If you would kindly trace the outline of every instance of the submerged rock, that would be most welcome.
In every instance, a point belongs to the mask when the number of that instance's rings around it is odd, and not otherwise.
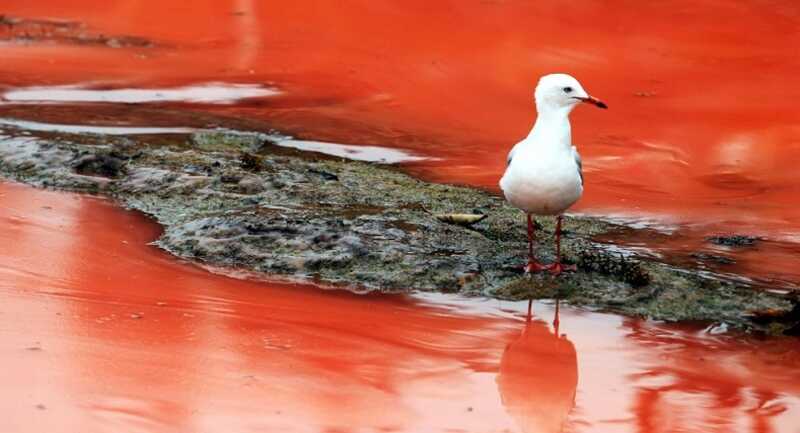
[[[761,315],[754,321],[751,311],[770,311],[785,319],[795,303],[787,297],[721,279],[706,271],[678,268],[631,254],[623,257],[593,240],[621,226],[586,217],[571,217],[565,222],[570,235],[562,239],[566,261],[579,264],[579,272],[554,277],[548,274],[525,275],[520,271],[527,251],[524,215],[497,197],[475,189],[422,182],[388,167],[303,153],[274,146],[268,135],[220,131],[163,137],[154,142],[131,145],[131,138],[104,137],[100,146],[96,136],[66,135],[18,136],[9,128],[0,141],[0,174],[36,185],[110,194],[127,206],[152,216],[165,227],[156,244],[177,256],[205,263],[302,278],[359,291],[439,291],[504,298],[559,297],[574,304],[662,320],[705,320],[743,327],[770,328]],[[543,261],[553,261],[553,220],[541,217],[538,254]],[[480,215],[453,217],[480,208]],[[791,320],[780,329],[795,329]],[[134,158],[130,148],[138,149]]]
[[[701,252],[695,252],[690,254],[690,257],[696,259],[701,263],[711,263],[719,265],[728,265],[735,264],[735,260],[729,257],[724,256],[717,254]]]
[[[116,154],[110,154],[98,153],[96,154],[89,154],[82,157],[75,161],[73,167],[76,173],[92,176],[97,176],[109,178],[116,178],[120,176],[125,167],[126,159]]]
[[[725,236],[718,236],[708,237],[706,240],[714,244],[718,245],[735,247],[754,246],[759,239],[758,237],[742,235],[727,235]]]

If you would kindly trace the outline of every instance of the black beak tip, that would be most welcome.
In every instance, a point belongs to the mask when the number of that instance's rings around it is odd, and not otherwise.
[[[596,104],[598,108],[604,109],[608,109],[608,105],[603,102],[599,102]]]

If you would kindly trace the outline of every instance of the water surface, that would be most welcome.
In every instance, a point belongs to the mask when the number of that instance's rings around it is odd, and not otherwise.
[[[795,204],[800,194],[800,112],[796,108],[800,87],[791,85],[800,73],[800,5],[790,0],[760,0],[742,3],[677,1],[666,3],[623,2],[612,7],[599,0],[560,1],[346,1],[342,2],[227,0],[184,2],[177,0],[76,0],[72,2],[7,0],[2,6],[0,83],[8,100],[0,104],[0,115],[36,121],[144,126],[185,126],[174,120],[176,104],[259,122],[306,141],[395,148],[426,158],[406,165],[412,173],[434,181],[471,184],[496,191],[508,149],[528,133],[535,115],[532,96],[537,76],[554,71],[568,72],[578,77],[589,91],[609,102],[609,112],[582,107],[574,112],[574,140],[584,155],[586,194],[575,210],[680,231],[687,242],[673,242],[667,250],[660,243],[637,239],[623,246],[645,248],[724,273],[744,274],[768,286],[795,287],[800,280],[800,209]],[[709,235],[732,232],[764,237],[755,251],[717,251],[703,240]],[[96,107],[102,98],[157,103],[161,112]],[[734,258],[736,265],[694,259],[696,251]],[[43,108],[43,103],[67,105]]]
[[[759,340],[719,335],[690,327],[678,328],[561,307],[559,328],[553,328],[553,304],[534,304],[531,318],[526,318],[527,304],[465,299],[441,295],[398,296],[362,296],[304,285],[233,279],[179,261],[149,244],[160,232],[157,225],[138,214],[118,208],[107,200],[0,182],[0,382],[0,429],[10,432],[68,431],[117,432],[216,432],[220,431],[345,432],[387,431],[400,432],[705,432],[800,433],[800,344],[797,339]]]
[[[227,127],[283,131],[314,150],[328,143],[398,149],[411,173],[435,181],[470,184],[495,191],[509,147],[527,134],[535,116],[531,97],[537,76],[554,71],[570,72],[612,107],[608,112],[582,107],[573,114],[575,141],[584,155],[586,194],[576,210],[651,227],[650,235],[606,240],[674,261],[690,260],[696,250],[735,258],[734,265],[716,265],[715,270],[747,275],[773,287],[798,285],[800,122],[796,77],[800,75],[800,6],[791,1],[622,3],[612,8],[602,1],[422,1],[271,2],[251,0],[115,0],[33,1],[5,0],[0,8],[0,116],[6,121],[104,132]],[[105,200],[0,183],[0,411],[2,432],[66,431],[507,432],[713,432],[800,433],[800,345],[794,338],[763,341],[562,308],[557,332],[552,304],[536,304],[528,321],[524,304],[430,296],[358,296],[305,285],[232,279],[178,261],[147,244],[158,236],[158,226]],[[708,245],[703,238],[718,232],[739,232],[766,238],[754,248],[738,250]]]

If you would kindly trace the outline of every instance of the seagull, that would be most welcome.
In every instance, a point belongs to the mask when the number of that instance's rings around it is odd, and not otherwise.
[[[580,103],[589,103],[606,110],[607,104],[588,94],[574,77],[559,73],[541,76],[535,91],[535,102],[538,115],[532,130],[526,138],[514,145],[507,157],[507,168],[499,183],[507,202],[527,213],[529,257],[524,269],[526,273],[548,270],[556,275],[568,270],[576,270],[575,266],[561,264],[560,242],[562,214],[580,198],[583,192],[582,162],[576,147],[572,144],[569,114]],[[544,265],[538,262],[533,254],[534,228],[533,215],[556,215],[556,261],[550,265]]]

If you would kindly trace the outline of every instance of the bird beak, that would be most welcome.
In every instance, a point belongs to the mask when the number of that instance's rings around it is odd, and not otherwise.
[[[583,102],[592,104],[598,107],[603,109],[607,109],[608,107],[605,103],[598,99],[592,96],[588,96],[581,98],[577,98],[579,99]]]

